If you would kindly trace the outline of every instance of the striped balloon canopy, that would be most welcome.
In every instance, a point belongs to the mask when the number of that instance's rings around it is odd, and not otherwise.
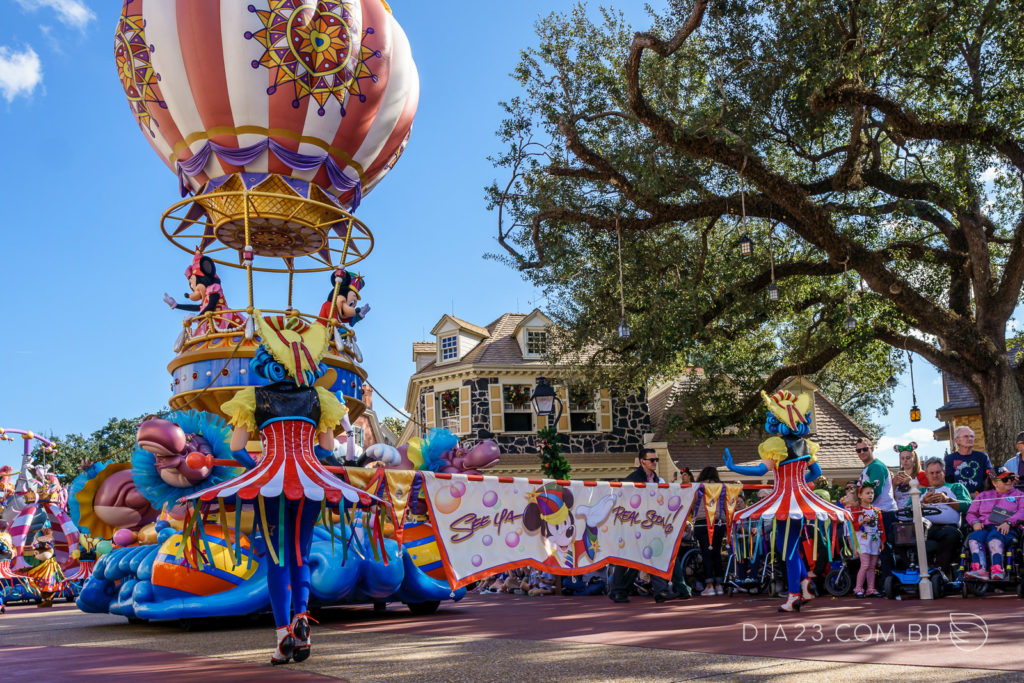
[[[384,0],[124,0],[115,40],[115,59],[121,82],[135,118],[159,157],[178,175],[182,194],[202,192],[209,181],[233,174],[276,174],[290,180],[317,185],[350,210],[392,169],[407,144],[418,101],[419,80],[407,38]]]

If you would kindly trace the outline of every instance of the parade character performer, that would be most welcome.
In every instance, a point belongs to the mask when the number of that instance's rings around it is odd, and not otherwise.
[[[199,304],[180,304],[165,292],[163,298],[170,308],[194,312],[199,316],[210,312],[215,316],[214,328],[218,330],[233,328],[240,329],[245,322],[245,318],[236,313],[224,313],[228,308],[214,262],[208,256],[203,256],[197,248],[191,264],[184,271],[192,292],[184,294],[189,300],[200,302]],[[196,328],[192,336],[199,336],[210,331],[208,323],[203,321]]]
[[[744,467],[735,466],[728,448],[725,452],[725,464],[728,469],[741,475],[764,476],[770,468],[776,469],[774,490],[767,497],[736,513],[733,522],[739,526],[748,520],[772,520],[771,533],[774,545],[782,554],[785,561],[789,592],[788,600],[778,609],[786,612],[799,611],[801,605],[812,599],[805,564],[798,550],[804,524],[818,520],[816,530],[831,539],[835,538],[837,523],[849,521],[848,513],[816,496],[806,483],[821,477],[821,470],[815,459],[819,445],[804,438],[810,432],[809,415],[812,399],[808,394],[796,395],[788,391],[780,390],[770,396],[761,392],[768,409],[764,430],[773,435],[759,445],[760,465]]]
[[[365,282],[361,275],[340,269],[336,269],[331,275],[331,288],[324,303],[321,307],[319,315],[322,320],[327,321],[333,320],[338,323],[351,326],[365,318],[370,310],[369,303],[357,309],[356,305],[361,298],[360,294]]]
[[[60,564],[54,557],[54,545],[53,536],[40,534],[34,542],[35,558],[40,562],[36,566],[24,573],[41,593],[41,600],[36,607],[45,608],[51,607],[55,595],[62,590],[65,577]]]
[[[1,513],[8,498],[12,497],[14,493],[14,483],[10,480],[14,473],[13,468],[9,465],[0,466],[0,511]]]
[[[266,386],[243,388],[221,407],[234,427],[230,446],[237,461],[250,469],[246,473],[180,499],[207,501],[235,498],[237,505],[252,504],[266,543],[269,566],[268,585],[276,627],[277,645],[271,664],[306,660],[310,654],[310,631],[307,607],[310,590],[309,556],[315,523],[328,503],[344,505],[341,499],[365,506],[381,501],[337,479],[321,465],[317,458],[330,456],[334,443],[333,431],[346,413],[346,407],[330,391],[312,384],[327,371],[321,361],[328,344],[327,329],[321,324],[307,325],[299,319],[277,316],[265,318],[257,312],[255,317],[262,342],[250,364],[254,374],[271,382]],[[245,449],[251,436],[259,433],[264,453],[257,464]]]
[[[615,495],[607,495],[592,506],[578,506],[575,512],[583,522],[581,539],[576,538],[576,517],[573,512],[574,497],[571,490],[554,483],[548,483],[528,494],[529,502],[523,512],[522,525],[530,533],[539,531],[549,555],[543,563],[552,567],[572,569],[578,567],[583,554],[593,562],[597,548],[597,527],[608,518],[615,501]]]

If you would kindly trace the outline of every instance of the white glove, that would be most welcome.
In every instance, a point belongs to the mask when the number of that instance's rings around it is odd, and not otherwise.
[[[175,299],[169,295],[165,292],[163,296],[163,300],[171,309],[175,309],[178,305]]]
[[[356,310],[361,318],[365,318],[371,308],[369,304],[367,304],[357,309]]]
[[[604,522],[608,517],[617,499],[615,495],[608,495],[599,500],[594,506],[576,506],[576,516],[582,518],[588,527],[595,527]]]

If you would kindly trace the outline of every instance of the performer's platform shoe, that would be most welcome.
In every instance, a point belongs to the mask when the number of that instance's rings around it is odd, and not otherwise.
[[[806,577],[801,581],[800,586],[801,590],[800,599],[802,603],[806,603],[812,601],[816,596],[810,591],[811,579],[812,578]]]
[[[295,662],[302,662],[309,658],[311,651],[311,629],[309,623],[311,619],[307,611],[295,615],[290,627],[294,638],[294,645],[293,658]]]
[[[290,627],[280,627],[276,629],[277,641],[277,648],[271,659],[271,665],[277,665],[287,664],[292,658],[295,646],[295,642]]]
[[[800,593],[789,593],[787,601],[781,605],[778,609],[779,612],[799,612],[802,602]]]

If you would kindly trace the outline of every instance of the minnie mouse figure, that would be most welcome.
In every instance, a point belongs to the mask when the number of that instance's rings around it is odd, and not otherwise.
[[[197,247],[192,263],[184,270],[192,292],[185,295],[189,300],[201,302],[199,304],[180,304],[165,292],[162,300],[172,309],[178,309],[193,312],[198,316],[211,312],[214,317],[214,328],[221,331],[232,329],[241,329],[245,322],[245,318],[237,313],[227,312],[228,308],[214,262],[209,257],[202,255]],[[208,321],[204,320],[197,325],[191,336],[196,337],[209,333],[211,329]]]
[[[331,283],[332,287],[320,309],[319,317],[326,322],[332,320],[336,323],[351,326],[365,318],[370,310],[370,305],[366,304],[357,309],[356,305],[360,299],[360,292],[365,282],[362,276],[339,268],[331,274]]]

